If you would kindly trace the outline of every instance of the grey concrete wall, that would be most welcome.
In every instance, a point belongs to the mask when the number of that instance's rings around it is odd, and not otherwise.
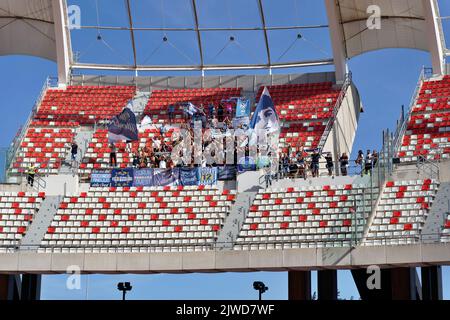
[[[77,266],[84,273],[156,273],[175,272],[179,273],[198,272],[224,272],[310,270],[359,268],[371,265],[376,265],[380,267],[393,267],[408,266],[415,267],[427,265],[450,265],[450,244],[422,244],[398,246],[359,246],[355,248],[323,248],[239,251],[227,250],[217,251],[166,253],[40,253],[23,251],[14,253],[0,253],[0,273],[23,273],[28,272],[48,274],[53,273],[65,273],[70,266]]]
[[[79,186],[79,178],[77,175],[67,174],[62,174],[58,175],[51,175],[44,178],[46,183],[46,187],[43,191],[48,195],[52,196],[53,195],[57,196],[60,195],[64,195],[64,190],[66,191],[66,195],[70,196],[71,195],[77,195],[79,192],[78,184]]]
[[[336,162],[344,151],[350,156],[353,147],[353,143],[355,138],[360,115],[360,111],[362,107],[358,92],[355,86],[352,84],[348,89],[345,97],[342,103],[331,131],[324,146],[324,151],[332,152]]]

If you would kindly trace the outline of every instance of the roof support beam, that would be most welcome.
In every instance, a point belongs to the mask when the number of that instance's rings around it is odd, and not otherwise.
[[[69,79],[70,69],[72,62],[72,53],[70,43],[70,34],[68,30],[67,21],[67,9],[65,0],[52,0],[52,4],[53,12],[55,33],[56,51],[57,57],[58,75],[58,79],[59,85],[66,85]]]
[[[136,69],[137,65],[137,58],[136,49],[134,32],[133,25],[132,15],[131,13],[130,0],[126,0],[127,12],[128,14],[130,31],[132,46],[133,52],[134,66]]]
[[[272,65],[271,60],[270,48],[268,40],[267,29],[265,19],[264,11],[262,3],[262,0],[257,0],[258,4],[259,11],[261,19],[261,23],[264,34],[265,43],[267,55],[267,61],[269,66],[271,66]]]
[[[445,42],[443,36],[442,26],[440,17],[439,8],[436,0],[423,0],[424,14],[426,19],[427,27],[426,33],[428,41],[429,50],[431,54],[433,73],[440,75],[445,73]]]
[[[200,58],[200,65],[202,73],[203,76],[203,74],[204,68],[203,70],[204,64],[203,50],[202,47],[201,34],[199,30],[199,26],[198,15],[197,11],[196,0],[192,0],[191,4],[194,17],[195,26],[195,30],[197,34],[197,39],[199,52]]]
[[[342,83],[345,81],[346,73],[348,72],[347,59],[347,55],[346,51],[344,34],[342,25],[340,15],[338,4],[335,0],[325,0],[326,9],[329,23],[329,29],[334,59],[336,78],[336,83]]]

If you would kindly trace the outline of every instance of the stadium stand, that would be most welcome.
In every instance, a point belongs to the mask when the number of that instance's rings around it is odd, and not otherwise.
[[[445,76],[439,80],[434,79],[430,80],[425,80],[422,84],[416,103],[411,110],[403,140],[398,152],[398,156],[401,162],[407,162],[416,161],[421,156],[429,160],[446,159],[450,158],[450,76]]]
[[[8,248],[12,248],[18,245],[26,232],[36,213],[45,197],[45,193],[15,192],[0,192],[0,251],[4,251]]]
[[[235,198],[235,191],[221,190],[208,186],[167,187],[92,188],[86,193],[82,193],[77,197],[66,197],[63,201],[42,242],[42,251],[54,251],[71,252],[91,250],[95,252],[112,250],[114,253],[124,247],[143,252],[154,251],[186,251],[210,250]]]
[[[168,110],[169,105],[178,105],[183,103],[190,102],[199,107],[203,105],[206,114],[209,102],[215,105],[216,111],[218,106],[222,100],[227,100],[233,97],[240,97],[242,88],[194,88],[192,89],[155,90],[151,94],[151,96],[145,109],[144,114],[152,117],[154,123],[167,123],[169,119]],[[182,109],[178,106],[175,108],[174,119],[174,123],[181,123],[185,122]]]
[[[287,152],[290,145],[293,151],[297,151],[301,145],[307,148],[315,148],[317,147],[324,132],[327,124],[331,119],[341,89],[334,88],[331,82],[324,82],[322,83],[292,84],[268,86],[268,89],[276,107],[280,118],[284,123],[280,138],[281,142],[284,146],[283,152]],[[258,100],[264,88],[260,86],[257,96]]]
[[[61,161],[65,159],[70,149],[70,145],[74,138],[75,132],[78,126],[77,122],[41,121],[32,121],[23,140],[12,168],[11,173],[15,174],[23,172],[30,164],[34,164],[42,170],[52,174],[56,174],[61,165]]]
[[[156,129],[147,129],[139,130],[138,136],[140,141],[133,141],[128,148],[125,142],[116,143],[117,153],[117,166],[121,168],[131,167],[133,152],[146,147],[151,150],[153,145],[152,139],[157,139],[164,143],[168,146],[172,146],[172,135],[175,129],[171,128],[162,137],[159,130],[155,128]],[[85,155],[80,165],[79,172],[82,174],[90,173],[92,169],[106,169],[110,168],[110,159],[109,157],[111,149],[108,143],[108,134],[107,129],[97,129],[92,140],[89,144]]]
[[[235,250],[245,250],[295,248],[322,247],[341,247],[345,244],[349,244],[357,238],[361,237],[364,226],[365,220],[370,213],[371,207],[369,202],[363,204],[364,192],[365,185],[348,185],[330,185],[310,187],[302,187],[260,190],[253,203],[235,245]]]
[[[68,86],[67,89],[48,89],[37,111],[35,118],[41,120],[76,121],[82,124],[92,124],[99,120],[108,119],[120,113],[128,101],[134,97],[135,93],[135,87],[125,86]]]
[[[380,201],[377,207],[374,219],[370,226],[368,234],[365,240],[365,244],[369,245],[402,244],[408,244],[417,242],[421,231],[430,209],[439,186],[437,181],[430,179],[424,180],[396,181],[390,181],[386,182]]]

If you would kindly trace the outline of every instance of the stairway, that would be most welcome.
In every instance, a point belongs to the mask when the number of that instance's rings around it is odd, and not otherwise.
[[[80,163],[86,152],[89,142],[93,139],[94,132],[92,127],[81,127],[75,136],[74,140],[78,146],[78,153],[76,159],[77,163]],[[62,162],[60,167],[59,174],[75,174],[77,169],[72,167],[71,153],[69,152],[66,157]]]
[[[36,250],[40,244],[51,222],[57,211],[62,200],[62,196],[47,196],[41,204],[39,211],[35,215],[33,220],[20,244],[19,248],[22,250]]]
[[[251,204],[256,197],[256,196],[260,187],[256,186],[243,192],[238,193],[236,199],[226,220],[224,225],[217,238],[216,243],[217,250],[232,249],[234,243],[238,235],[246,217],[249,211]]]

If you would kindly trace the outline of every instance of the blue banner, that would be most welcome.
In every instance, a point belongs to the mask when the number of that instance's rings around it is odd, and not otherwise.
[[[108,127],[108,141],[113,143],[118,141],[122,141],[124,140],[128,142],[140,140],[138,138],[138,132],[136,120],[136,116],[130,108],[126,107],[120,114],[112,118],[110,123]]]
[[[250,100],[238,99],[237,98],[236,105],[236,116],[237,118],[241,117],[245,117],[250,115]]]
[[[174,168],[172,169],[154,169],[153,182],[155,186],[156,186],[180,185],[179,178],[179,170],[178,168]]]
[[[144,168],[146,169],[134,169],[134,173],[133,186],[152,186],[154,185],[153,176],[153,169],[149,168]]]
[[[265,87],[259,101],[255,111],[250,122],[250,128],[257,130],[264,130],[267,134],[280,131],[280,123],[278,115],[275,106],[267,88]]]
[[[90,185],[92,187],[106,187],[110,186],[111,180],[111,171],[107,170],[93,170],[91,174],[91,178]]]
[[[186,186],[198,185],[198,178],[197,174],[198,168],[180,168],[179,172],[180,174],[180,179],[181,185]]]
[[[236,178],[236,167],[231,165],[227,165],[225,166],[216,168],[218,169],[218,180],[232,180]]]
[[[255,171],[256,169],[256,165],[255,160],[251,157],[243,157],[239,159],[238,164],[238,171],[240,172],[251,171]]]
[[[201,185],[213,185],[217,183],[217,168],[215,167],[200,167],[197,172],[198,174],[198,184]]]
[[[133,177],[134,169],[132,168],[126,168],[124,169],[113,169],[111,173],[111,187],[131,187],[133,184]]]

